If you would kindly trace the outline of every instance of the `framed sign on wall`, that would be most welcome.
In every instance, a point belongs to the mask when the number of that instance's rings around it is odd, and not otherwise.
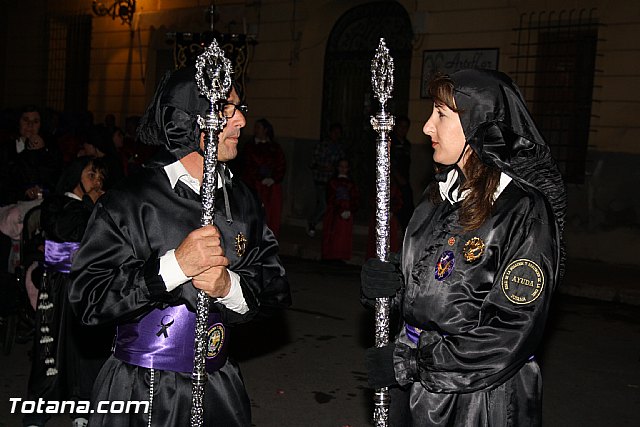
[[[459,49],[437,50],[425,50],[423,53],[423,60],[421,82],[421,98],[427,98],[427,86],[433,74],[438,71],[449,74],[461,69],[470,68],[498,69],[499,48],[486,48],[484,49]]]

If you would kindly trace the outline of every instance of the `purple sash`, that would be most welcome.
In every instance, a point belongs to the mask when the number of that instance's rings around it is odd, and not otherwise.
[[[70,272],[73,256],[80,246],[80,242],[64,242],[60,243],[49,240],[45,240],[45,244],[44,265],[47,270],[51,271],[55,271],[68,274]]]
[[[405,329],[407,338],[415,344],[417,345],[419,341],[420,335],[420,334],[423,330],[421,329],[405,323]],[[535,359],[535,355],[531,355],[528,359],[528,361],[536,360]],[[448,334],[442,334],[443,338],[444,337],[448,336]]]
[[[130,364],[147,368],[189,373],[193,372],[194,344],[196,315],[184,305],[159,309],[155,309],[142,318],[139,322],[118,325],[114,354],[116,358]],[[217,371],[227,362],[227,352],[228,330],[223,326],[220,313],[210,313],[208,321],[206,355],[206,371],[210,373]]]

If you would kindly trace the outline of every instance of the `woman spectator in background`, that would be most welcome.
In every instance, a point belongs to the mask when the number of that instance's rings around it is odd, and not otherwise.
[[[21,115],[19,127],[20,136],[15,143],[15,148],[18,153],[14,164],[8,168],[12,173],[9,178],[16,193],[17,200],[32,200],[43,197],[43,195],[53,191],[62,169],[62,159],[56,148],[47,145],[40,133],[41,125],[41,116],[39,111],[36,107],[31,106],[24,108]]]
[[[128,170],[130,153],[125,144],[125,136],[123,130],[118,127],[116,127],[111,130],[112,140],[115,149],[122,169],[123,176],[128,176],[129,172]]]
[[[267,224],[274,234],[278,236],[281,223],[282,201],[282,182],[284,178],[286,167],[286,161],[284,153],[281,147],[274,139],[274,132],[271,123],[265,119],[258,119],[254,126],[254,138],[245,144],[241,158],[241,172],[243,181],[251,188],[255,190],[264,206]]]

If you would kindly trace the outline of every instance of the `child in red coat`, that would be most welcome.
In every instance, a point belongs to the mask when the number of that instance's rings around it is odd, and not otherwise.
[[[338,175],[330,180],[327,185],[327,206],[324,217],[323,225],[322,260],[349,260],[352,255],[353,227],[353,215],[358,207],[359,192],[355,183],[349,176],[349,160],[343,159],[338,162],[337,167]]]

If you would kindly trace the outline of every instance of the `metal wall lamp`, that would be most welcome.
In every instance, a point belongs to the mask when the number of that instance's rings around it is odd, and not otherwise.
[[[131,25],[136,6],[136,0],[114,0],[112,5],[107,7],[103,2],[93,0],[92,7],[93,13],[97,16],[110,16],[114,21],[118,16],[121,20],[121,23]]]

